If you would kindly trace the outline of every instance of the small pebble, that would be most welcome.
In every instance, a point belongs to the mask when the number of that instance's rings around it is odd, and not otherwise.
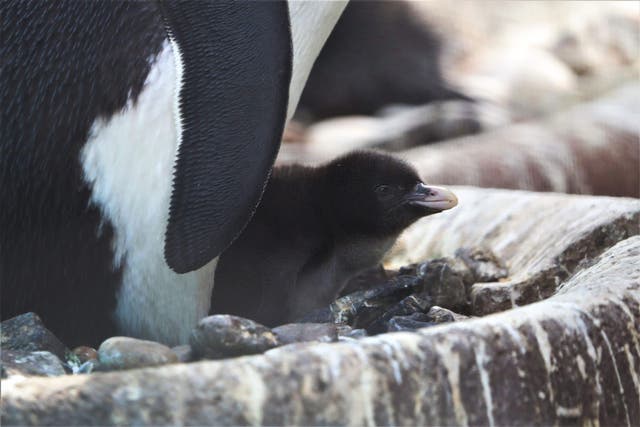
[[[334,342],[338,340],[338,336],[337,325],[330,323],[292,323],[279,326],[272,329],[281,344],[287,344],[297,342],[315,341],[324,342]]]
[[[82,364],[90,360],[98,360],[98,352],[93,348],[86,346],[80,346],[73,349],[72,352],[78,359]]]
[[[178,357],[170,348],[157,342],[141,340],[127,337],[112,337],[103,342],[98,349],[99,363],[97,369],[101,371],[121,370],[155,366],[178,362]]]
[[[262,353],[269,349],[277,347],[280,343],[275,334],[268,328],[251,320],[231,315],[214,315],[202,319],[192,331],[190,339],[190,343],[194,356],[209,359],[216,359]]]

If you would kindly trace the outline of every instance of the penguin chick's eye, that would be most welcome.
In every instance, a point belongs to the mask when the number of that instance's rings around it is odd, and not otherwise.
[[[390,186],[386,185],[379,185],[375,187],[375,192],[380,194],[387,193],[388,193],[391,188]]]

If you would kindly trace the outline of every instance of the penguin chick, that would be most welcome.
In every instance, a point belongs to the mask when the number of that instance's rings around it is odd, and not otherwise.
[[[414,167],[389,155],[367,151],[356,151],[318,167],[292,165],[275,168],[256,213],[239,238],[222,254],[216,270],[211,312],[239,315],[272,326],[292,321],[317,308],[327,305],[336,298],[351,277],[378,264],[403,230],[418,219],[457,206],[457,197],[447,189],[424,185]]]

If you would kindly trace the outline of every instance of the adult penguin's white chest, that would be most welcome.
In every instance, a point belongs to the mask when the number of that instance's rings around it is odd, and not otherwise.
[[[172,202],[173,182],[177,159],[184,136],[183,109],[188,99],[179,99],[187,71],[180,42],[167,39],[159,54],[147,59],[152,65],[143,87],[135,103],[129,102],[124,109],[108,118],[99,118],[93,123],[88,140],[81,152],[81,162],[84,176],[92,191],[91,202],[101,210],[103,216],[113,227],[114,266],[122,270],[122,281],[118,291],[114,317],[119,333],[163,342],[173,345],[187,342],[191,329],[208,313],[217,257],[191,272],[176,274],[167,264],[164,251],[166,234]],[[344,3],[320,2],[292,2],[289,7],[293,53],[291,78],[286,117],[292,115],[313,62],[344,7]]]
[[[176,94],[180,79],[181,66],[170,43],[166,42],[158,55],[148,59],[152,65],[142,90],[135,104],[130,103],[119,113],[107,119],[97,119],[92,126],[89,138],[80,156],[85,178],[93,188],[91,202],[100,207],[105,218],[112,223],[114,233],[113,242],[114,266],[122,269],[122,282],[119,288],[114,316],[119,330],[125,334],[174,344],[188,340],[188,325],[193,325],[207,313],[216,260],[195,271],[184,274],[175,274],[168,266],[163,257],[164,238],[167,225],[174,167],[180,134],[180,122],[176,118]]]

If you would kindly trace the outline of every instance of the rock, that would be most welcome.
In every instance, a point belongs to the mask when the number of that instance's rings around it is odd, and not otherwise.
[[[296,342],[316,341],[323,342],[333,342],[338,340],[338,336],[337,325],[330,323],[293,323],[279,326],[272,329],[278,340],[282,344],[288,344]]]
[[[90,347],[86,346],[80,346],[73,349],[71,353],[78,358],[79,362],[84,363],[90,360],[98,360],[98,352],[94,349]]]
[[[102,371],[122,370],[139,368],[169,364],[179,362],[176,354],[172,352],[170,348],[157,342],[142,340],[126,337],[113,337],[104,341],[98,349],[99,361],[98,369]]]
[[[367,325],[363,325],[368,333],[373,335],[389,331],[389,323],[392,318],[409,316],[414,314],[421,315],[432,306],[432,298],[425,293],[418,293],[420,294],[409,295],[399,302],[391,306],[380,316]]]
[[[171,348],[171,350],[177,355],[178,361],[182,363],[186,363],[191,362],[195,360],[192,349],[190,345],[182,345]]]
[[[437,325],[438,323],[431,320],[430,316],[424,313],[416,313],[406,316],[396,316],[390,319],[386,326],[387,326],[387,332],[408,331],[414,331],[423,328]]]
[[[352,331],[346,335],[344,336],[353,339],[358,339],[363,338],[369,336],[366,330],[364,329],[352,329]]]
[[[331,316],[334,323],[347,324],[355,328],[360,328],[376,319],[381,315],[392,305],[400,301],[414,292],[420,290],[422,283],[420,278],[413,276],[397,276],[382,284],[367,290],[356,292],[338,299],[330,307]]]
[[[200,320],[197,326],[192,332],[190,342],[194,356],[210,359],[215,359],[262,353],[267,350],[279,346],[280,342],[276,336],[269,328],[247,319],[230,315],[213,315]]]
[[[338,336],[338,340],[343,341],[347,341],[351,340],[358,339],[368,336],[366,329],[354,329],[347,325],[337,325]]]
[[[441,258],[428,261],[420,265],[417,269],[418,276],[423,280],[425,292],[432,300],[433,304],[452,309],[457,309],[462,308],[467,305],[467,294],[463,275],[462,275],[451,266],[456,262],[448,258]]]
[[[456,257],[461,259],[470,270],[473,277],[473,282],[494,282],[508,277],[508,271],[498,258],[490,250],[479,248],[460,248],[455,253]]]
[[[1,355],[2,363],[2,378],[9,377],[14,375],[33,376],[55,376],[64,375],[65,371],[61,361],[53,354],[47,351],[35,351],[13,350],[2,349]]]
[[[3,350],[18,350],[26,352],[41,351],[51,352],[59,358],[64,360],[67,348],[52,332],[47,329],[36,313],[26,313],[3,321],[0,325],[0,346]]]
[[[447,309],[437,306],[432,306],[427,313],[427,314],[432,321],[436,323],[445,323],[464,320],[469,319],[469,317],[464,315],[459,314]]]

